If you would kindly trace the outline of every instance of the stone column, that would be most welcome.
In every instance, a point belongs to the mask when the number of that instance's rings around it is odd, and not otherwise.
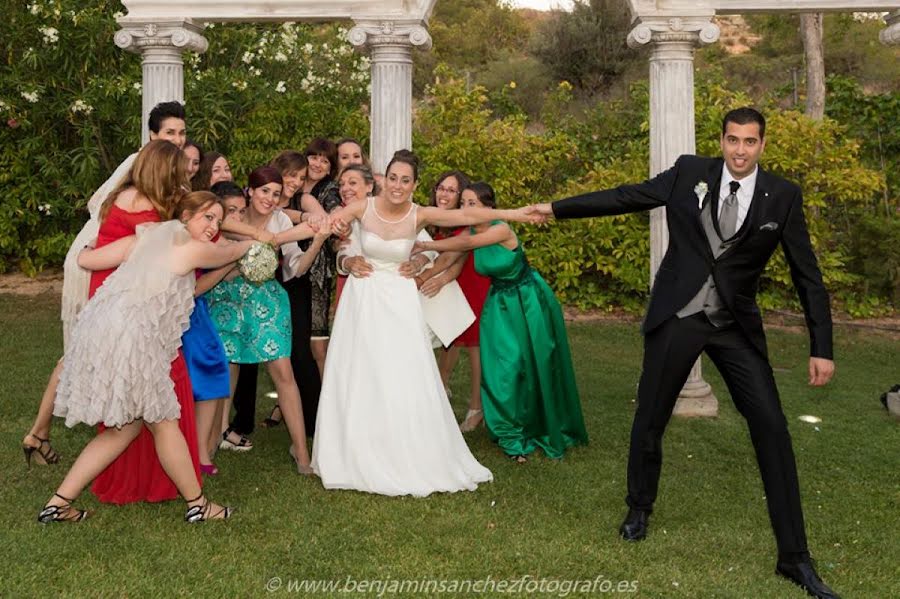
[[[348,40],[360,50],[367,49],[371,59],[370,160],[375,171],[383,172],[394,152],[400,149],[412,149],[412,47],[431,48],[431,37],[421,22],[384,21],[380,22],[359,22],[348,32]]]
[[[184,102],[183,83],[183,67],[182,52],[187,51],[204,52],[208,46],[207,40],[201,35],[203,26],[188,19],[154,22],[134,22],[125,17],[118,21],[122,27],[115,35],[114,39],[116,46],[142,55],[142,119],[141,123],[142,145],[149,141],[149,132],[147,122],[150,111],[158,103],[168,101]]]
[[[720,29],[707,18],[677,18],[644,20],[631,31],[628,37],[629,46],[634,47],[650,43],[650,177],[654,176],[670,167],[681,154],[695,154],[694,80],[693,66],[694,50],[698,43],[712,43],[718,39]],[[698,358],[680,395],[674,413],[685,416],[717,416],[718,404],[710,386],[702,377],[701,362]],[[665,208],[651,210],[650,221],[651,252],[650,277],[652,281],[665,254],[668,242]]]
[[[886,16],[885,19],[887,27],[879,33],[879,40],[886,45],[900,45],[900,10],[895,10],[895,11]]]

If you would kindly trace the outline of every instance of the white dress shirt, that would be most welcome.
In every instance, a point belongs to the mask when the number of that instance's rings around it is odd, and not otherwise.
[[[740,186],[737,192],[738,208],[738,213],[735,231],[740,230],[747,214],[754,194],[758,170],[758,166],[755,167],[751,174],[739,180],[735,179],[731,174],[726,165],[723,165],[723,171],[721,179],[719,194],[718,211],[717,217],[721,219],[721,213],[724,203],[725,198],[730,194],[730,182],[735,180],[739,182]]]

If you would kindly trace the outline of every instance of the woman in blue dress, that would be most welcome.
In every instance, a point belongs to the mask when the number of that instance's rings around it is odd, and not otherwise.
[[[228,360],[220,337],[211,318],[205,292],[213,284],[208,282],[210,276],[219,280],[232,268],[232,264],[199,277],[195,289],[195,306],[190,318],[189,328],[182,336],[183,351],[191,381],[195,407],[200,470],[204,475],[218,475],[218,470],[211,460],[210,432],[213,426],[220,402],[224,402],[230,395],[230,374]]]

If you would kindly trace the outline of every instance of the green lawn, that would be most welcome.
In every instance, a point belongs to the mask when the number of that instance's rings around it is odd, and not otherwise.
[[[495,480],[472,493],[401,499],[323,490],[316,480],[298,476],[291,467],[285,428],[256,432],[254,451],[241,455],[222,451],[216,460],[223,474],[207,484],[209,496],[239,508],[231,522],[189,526],[182,522],[183,503],[106,507],[86,492],[77,504],[99,511],[84,524],[40,526],[34,518],[92,432],[83,426],[70,431],[58,424],[52,439],[64,458],[59,466],[26,469],[19,446],[62,345],[57,298],[0,296],[0,353],[3,357],[0,398],[3,455],[0,494],[0,596],[194,596],[227,597],[266,596],[269,580],[352,580],[349,589],[366,579],[467,580],[522,580],[520,591],[533,590],[543,577],[547,596],[564,596],[576,581],[591,580],[597,594],[622,581],[635,581],[638,597],[804,597],[803,593],[773,574],[775,550],[755,461],[745,427],[711,365],[705,372],[722,404],[717,420],[673,420],[666,439],[666,466],[648,540],[633,545],[619,541],[616,531],[625,510],[625,459],[641,352],[637,324],[590,323],[570,326],[571,341],[591,443],[556,462],[537,457],[524,467],[509,463],[489,441],[482,427],[467,438],[476,457],[494,472]],[[804,332],[771,331],[770,348],[797,454],[811,549],[824,579],[846,597],[900,597],[900,462],[897,457],[900,428],[882,408],[876,397],[900,378],[900,348],[894,338],[838,328],[836,341],[838,372],[832,384],[822,390],[806,387],[807,340]],[[466,394],[465,369],[459,369],[453,386],[457,399]],[[823,418],[817,427],[797,420],[804,413]],[[260,399],[260,418],[271,401]],[[464,413],[463,399],[456,400],[455,411]]]

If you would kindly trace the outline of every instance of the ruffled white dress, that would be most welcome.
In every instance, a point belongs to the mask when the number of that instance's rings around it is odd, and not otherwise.
[[[102,204],[129,172],[138,154],[134,153],[125,159],[101,187],[97,189],[88,202],[87,206],[90,218],[76,236],[67,253],[64,263],[64,274],[61,304],[61,318],[63,325],[64,349],[68,346],[71,331],[77,316],[88,300],[91,272],[79,267],[77,263],[78,255],[84,247],[95,240],[98,234],[100,225],[99,214]]]
[[[312,466],[327,489],[353,489],[377,494],[426,496],[434,492],[474,490],[479,483],[493,480],[491,472],[476,461],[463,439],[446,395],[435,360],[416,284],[398,273],[399,265],[408,259],[416,236],[416,206],[400,221],[392,222],[379,217],[370,198],[360,228],[361,253],[375,270],[368,278],[349,277],[339,302],[326,361],[312,455]]]
[[[180,408],[170,374],[171,363],[175,358],[194,306],[195,273],[177,274],[173,247],[189,242],[190,236],[183,224],[176,220],[164,223],[139,226],[137,230],[138,239],[129,257],[105,282],[82,310],[72,330],[54,406],[54,415],[65,418],[66,425],[103,423],[106,427],[120,427],[137,419],[152,423],[180,417]]]

